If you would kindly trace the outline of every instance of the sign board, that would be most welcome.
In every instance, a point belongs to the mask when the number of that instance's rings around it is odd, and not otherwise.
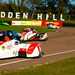
[[[33,20],[34,21],[12,21],[12,25],[15,26],[21,26],[19,25],[28,26],[41,26],[42,22],[41,24],[41,21],[37,21]]]

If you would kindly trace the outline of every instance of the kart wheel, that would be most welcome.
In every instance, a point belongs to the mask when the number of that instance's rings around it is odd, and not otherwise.
[[[19,52],[18,56],[21,58],[27,57],[26,56],[26,54],[20,54]]]
[[[18,56],[21,57],[26,57],[26,49],[22,48],[21,47],[18,53]]]
[[[47,33],[41,33],[40,36],[39,40],[42,41],[46,41],[48,38]]]
[[[42,57],[42,53],[40,53],[38,57],[38,58]]]
[[[40,58],[41,57],[46,53],[42,52],[41,52],[38,57]]]

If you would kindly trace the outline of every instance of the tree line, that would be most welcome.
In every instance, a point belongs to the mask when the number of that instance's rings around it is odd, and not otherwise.
[[[8,4],[9,3],[7,6],[9,11],[14,11],[12,12],[19,11],[21,12],[26,11],[31,12],[33,15],[37,13],[37,12],[41,13],[41,12],[45,14],[46,13],[51,13],[49,12],[57,14],[57,15],[59,19],[59,15],[62,14],[66,13],[69,14],[70,10],[71,9],[72,11],[71,7],[72,9],[72,6],[69,0],[8,0]],[[5,8],[6,10],[8,9],[6,8]],[[1,6],[0,8],[1,10]],[[1,1],[0,0],[0,2],[1,2]],[[32,17],[33,17],[33,16],[32,15]]]

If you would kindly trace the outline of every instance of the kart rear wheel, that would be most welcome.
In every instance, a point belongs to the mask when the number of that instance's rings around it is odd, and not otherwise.
[[[26,57],[26,54],[20,54],[19,52],[18,57],[22,58]]]

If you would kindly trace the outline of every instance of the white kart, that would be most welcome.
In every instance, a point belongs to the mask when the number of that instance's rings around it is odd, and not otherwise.
[[[8,58],[15,57],[20,57],[18,56],[23,57],[39,57],[41,54],[41,49],[40,44],[36,43],[28,43],[30,44],[20,43],[19,41],[12,39],[14,40],[12,40],[5,42],[0,41],[0,59]]]
[[[41,33],[37,32],[34,28],[27,28],[26,30],[25,28],[23,32],[21,32],[21,39],[19,40],[25,40],[23,41],[32,40],[35,41],[33,40],[38,41],[42,41],[47,40],[48,36],[47,33]]]

